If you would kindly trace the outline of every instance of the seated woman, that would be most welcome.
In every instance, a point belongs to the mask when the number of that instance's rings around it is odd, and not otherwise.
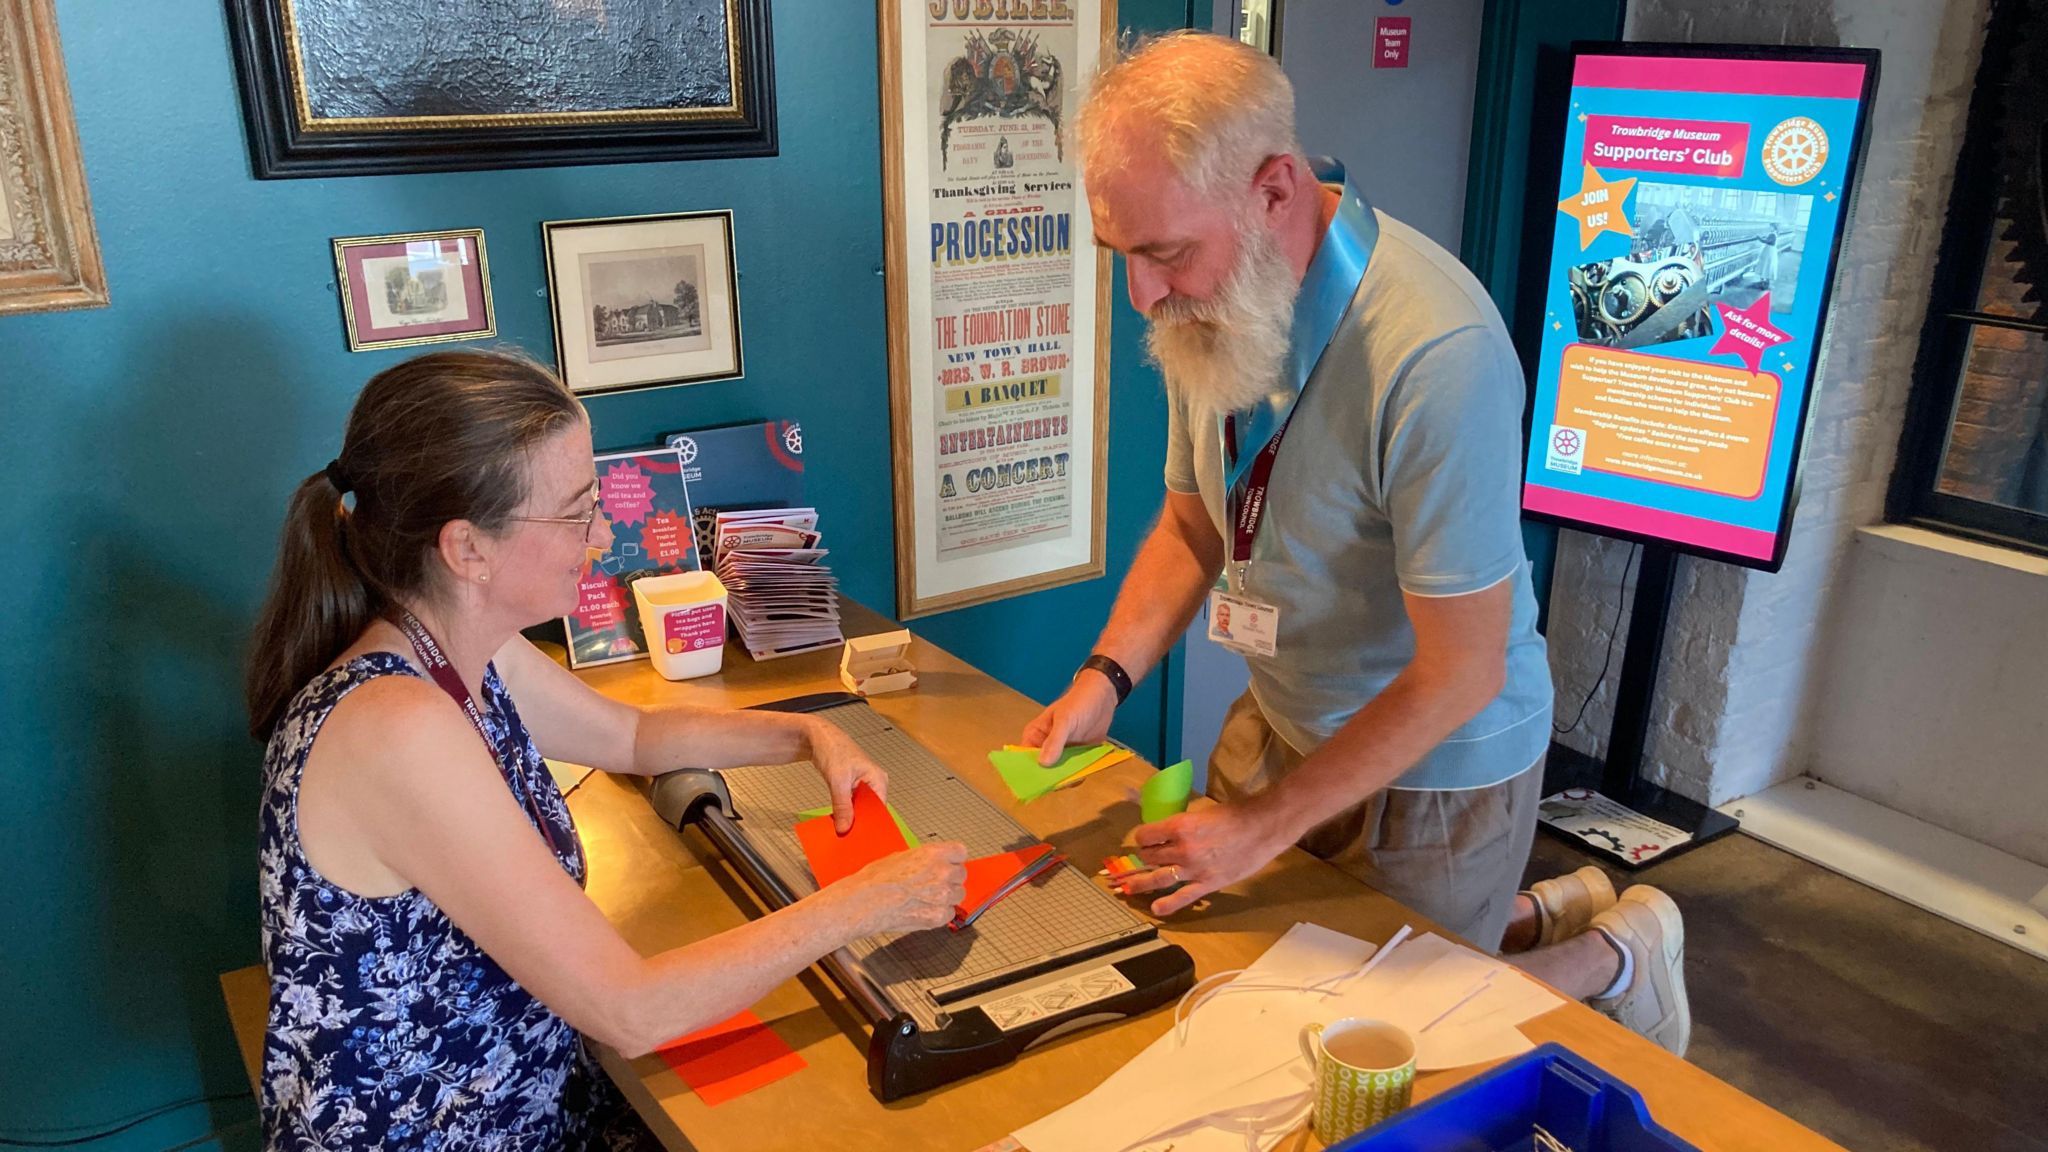
[[[577,398],[542,367],[510,355],[458,350],[421,356],[377,375],[354,404],[339,459],[302,482],[290,504],[271,590],[257,626],[246,686],[254,735],[268,741],[261,825],[263,944],[271,985],[261,1104],[268,1148],[592,1147],[620,1100],[583,1049],[586,1035],[632,1057],[740,1011],[826,953],[868,934],[942,926],[963,894],[963,847],[937,843],[894,856],[783,910],[695,944],[646,957],[625,942],[582,890],[586,866],[570,814],[542,762],[542,754],[625,774],[810,759],[823,775],[842,832],[857,782],[885,792],[885,774],[833,725],[802,715],[632,707],[601,696],[520,637],[521,628],[571,612],[588,551],[608,546],[610,531],[596,499],[590,424]]]

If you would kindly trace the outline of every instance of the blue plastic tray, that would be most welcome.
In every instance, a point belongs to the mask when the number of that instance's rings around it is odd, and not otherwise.
[[[1569,1152],[1697,1152],[1696,1148],[1653,1123],[1639,1094],[1628,1085],[1553,1042],[1506,1063],[1332,1147],[1331,1152],[1544,1152],[1534,1133],[1539,1125]]]

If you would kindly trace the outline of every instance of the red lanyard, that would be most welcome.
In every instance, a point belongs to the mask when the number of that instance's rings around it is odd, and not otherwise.
[[[1265,512],[1267,491],[1277,454],[1293,417],[1291,412],[1260,450],[1252,462],[1242,484],[1225,494],[1233,522],[1232,560],[1238,565],[1238,590],[1242,593],[1244,572],[1250,559],[1254,541]],[[1234,465],[1239,453],[1236,441],[1237,416],[1233,414],[1225,418],[1223,432],[1228,465]]]
[[[480,709],[434,637],[410,611],[399,607],[390,619],[409,640],[419,660],[431,677],[463,710],[490,752],[494,763],[498,762],[499,750],[485,726]],[[529,817],[557,855],[564,854],[553,825],[537,807],[529,782],[515,788]],[[576,836],[572,820],[570,854],[576,859],[575,875],[580,879],[585,870],[580,837]]]

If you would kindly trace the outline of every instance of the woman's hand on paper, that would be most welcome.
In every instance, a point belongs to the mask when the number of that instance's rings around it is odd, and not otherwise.
[[[955,915],[956,907],[964,898],[966,847],[958,842],[934,842],[891,854],[864,867],[841,884],[826,888],[826,893],[843,886],[855,896],[857,930],[852,935],[856,937],[882,932],[914,931],[945,926]]]
[[[886,772],[872,761],[853,739],[836,725],[826,721],[817,721],[806,726],[805,738],[809,758],[819,771],[829,790],[835,832],[843,835],[851,829],[853,821],[853,792],[859,784],[866,783],[879,799],[886,801],[888,780]]]
[[[1137,856],[1152,870],[1123,878],[1115,886],[1125,895],[1180,888],[1152,902],[1153,915],[1166,917],[1229,885],[1250,876],[1290,846],[1255,810],[1242,805],[1221,805],[1200,801],[1188,812],[1136,828]]]

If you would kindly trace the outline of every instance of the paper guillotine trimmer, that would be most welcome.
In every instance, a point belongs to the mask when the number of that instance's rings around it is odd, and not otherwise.
[[[959,932],[942,929],[867,937],[822,959],[821,965],[872,1029],[867,1057],[869,1090],[884,1103],[914,1095],[1012,1061],[1034,1044],[1095,1024],[1131,1017],[1175,999],[1194,983],[1192,958],[1068,863],[1018,890]],[[777,909],[817,890],[792,829],[801,812],[830,802],[824,783],[810,763],[719,770],[683,770],[645,781],[644,788],[658,816],[678,830],[695,823],[764,904]],[[845,730],[890,776],[890,800],[920,839],[959,839],[974,857],[1024,847],[1037,839],[856,696],[834,693],[763,705],[765,710],[817,713]]]

